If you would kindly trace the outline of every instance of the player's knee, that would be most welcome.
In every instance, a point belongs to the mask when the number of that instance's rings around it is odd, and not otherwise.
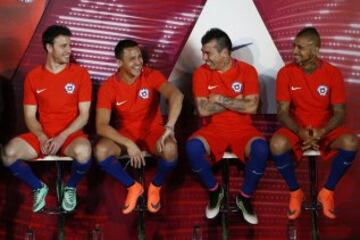
[[[167,161],[172,161],[177,158],[178,155],[177,150],[177,144],[173,142],[167,142],[164,147],[162,154],[162,158]]]
[[[271,138],[270,143],[270,149],[271,153],[275,155],[279,155],[284,153],[288,150],[288,146],[289,144],[287,138],[283,136],[279,135],[275,135]]]
[[[6,146],[5,147],[1,153],[2,161],[6,167],[7,166],[8,166],[15,162],[19,157],[18,154],[17,149],[11,144],[10,144]]]
[[[345,150],[352,151],[356,151],[358,150],[358,146],[359,144],[358,140],[356,136],[352,134],[347,134],[349,135],[344,135],[342,138],[342,143],[340,147],[341,148]]]
[[[109,149],[106,145],[101,144],[97,144],[94,149],[94,155],[97,161],[100,162],[104,160],[110,156],[111,154],[110,150]]]
[[[85,163],[89,161],[91,157],[91,148],[90,144],[83,143],[85,144],[80,144],[75,147],[74,150],[75,158],[78,162],[83,163]]]

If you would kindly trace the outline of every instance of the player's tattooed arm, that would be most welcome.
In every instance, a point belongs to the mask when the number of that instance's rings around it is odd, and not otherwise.
[[[225,109],[224,107],[216,103],[214,103],[210,102],[208,98],[204,97],[196,97],[195,102],[197,110],[200,116],[203,117],[210,116],[216,113],[218,113],[224,111]]]
[[[221,95],[210,95],[209,98],[210,102],[216,103],[222,106],[227,109],[238,112],[250,114],[255,114],[257,110],[259,99],[258,95],[253,94],[255,95],[249,95],[244,97],[241,95],[235,98],[231,98]]]

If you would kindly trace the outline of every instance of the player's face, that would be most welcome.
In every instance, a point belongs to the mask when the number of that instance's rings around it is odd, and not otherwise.
[[[202,53],[202,58],[205,63],[210,69],[215,70],[223,70],[224,67],[226,62],[226,49],[224,49],[220,51],[219,52],[217,48],[217,44],[216,40],[213,40],[203,45],[201,49]]]
[[[140,48],[138,46],[134,47],[125,48],[123,52],[122,57],[118,62],[119,63],[120,71],[125,74],[130,78],[134,78],[138,77],[141,73],[143,65],[143,60]]]
[[[61,35],[54,39],[53,43],[47,45],[48,54],[52,59],[55,62],[59,64],[66,64],[70,62],[71,49],[70,45],[71,41],[69,36],[65,36]]]
[[[317,57],[318,51],[318,47],[315,46],[314,42],[310,39],[306,37],[297,37],[294,42],[293,49],[293,54],[295,63],[300,66],[303,66],[309,63],[311,63],[315,61]]]

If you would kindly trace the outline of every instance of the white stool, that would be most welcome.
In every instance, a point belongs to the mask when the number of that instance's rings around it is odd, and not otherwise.
[[[239,209],[235,206],[230,206],[229,199],[229,170],[230,160],[238,159],[238,155],[237,157],[234,153],[227,151],[223,154],[221,161],[222,167],[222,187],[224,191],[224,196],[223,200],[221,204],[220,213],[221,211],[222,232],[222,239],[229,239],[228,213],[231,212],[239,212]]]
[[[309,205],[310,206],[305,206],[305,210],[309,210],[311,211],[312,219],[312,239],[319,239],[318,219],[318,211],[319,207],[317,199],[318,180],[317,177],[317,167],[316,163],[317,157],[321,156],[321,152],[317,150],[308,150],[303,153],[303,157],[307,157],[309,161],[308,165],[309,167],[310,192],[311,201]]]

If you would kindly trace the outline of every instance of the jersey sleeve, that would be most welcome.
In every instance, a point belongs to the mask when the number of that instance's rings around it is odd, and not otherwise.
[[[92,97],[92,84],[89,73],[84,69],[80,77],[80,81],[79,96],[79,102],[84,102],[91,101]]]
[[[291,98],[289,90],[289,78],[284,68],[278,72],[278,73],[276,81],[276,100],[279,101],[284,101],[288,102],[292,99]]]
[[[167,82],[167,80],[163,74],[159,71],[154,70],[151,72],[150,79],[151,77],[150,81],[152,85],[155,89],[159,91],[159,90],[163,83]]]
[[[209,93],[208,86],[208,79],[206,75],[206,73],[202,68],[198,68],[193,74],[192,83],[193,93],[194,97],[208,97]]]
[[[341,104],[345,103],[346,99],[345,92],[345,86],[343,77],[341,73],[338,69],[335,69],[334,73],[332,75],[331,95],[331,104]]]
[[[243,95],[245,96],[250,95],[259,94],[259,83],[258,76],[257,72],[255,68],[251,66],[250,65],[247,71],[244,87],[244,91]]]
[[[98,91],[97,98],[97,105],[96,107],[97,109],[102,108],[110,109],[111,111],[114,102],[115,100],[114,96],[111,91],[112,89],[109,83],[107,82],[105,82],[100,88]]]
[[[32,84],[31,75],[28,74],[24,82],[24,93],[23,104],[26,105],[37,105],[37,101],[35,91],[35,89]]]

